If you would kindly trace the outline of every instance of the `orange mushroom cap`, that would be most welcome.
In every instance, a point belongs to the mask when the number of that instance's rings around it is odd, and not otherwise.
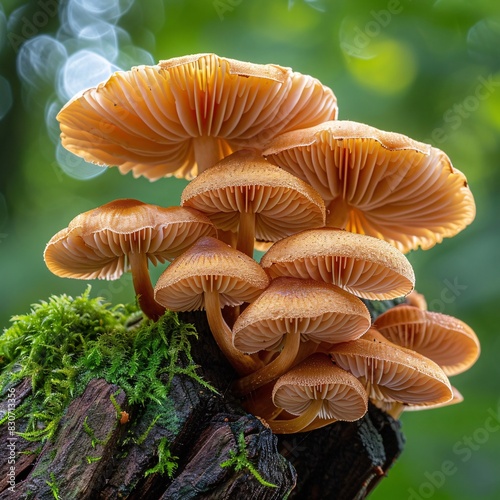
[[[306,428],[318,428],[337,420],[354,421],[363,417],[367,410],[367,393],[361,382],[350,373],[332,364],[330,358],[326,355],[318,353],[311,356],[301,363],[290,370],[276,381],[272,394],[272,399],[275,406],[282,408],[292,415],[297,415],[296,419],[282,420],[274,419],[267,421],[274,433],[288,433],[299,432]]]
[[[65,148],[88,161],[103,165],[117,165],[121,173],[132,172],[135,177],[142,175],[151,180],[171,176],[191,178],[237,149],[245,147],[259,147],[279,133],[316,124],[336,117],[336,99],[332,91],[313,78],[277,65],[254,64],[220,57],[214,54],[196,54],[163,61],[154,66],[140,66],[114,73],[107,81],[76,96],[65,105],[57,117],[61,125],[61,140]]]
[[[306,280],[287,277],[280,277],[271,281],[269,287],[260,294],[258,298],[243,311],[233,326],[233,343],[241,352],[253,353],[263,350],[271,350],[278,347],[287,333],[300,335],[303,341],[312,340],[316,342],[339,343],[357,339],[370,328],[370,315],[367,308],[360,299],[333,285],[312,280]]]
[[[286,236],[305,229],[324,226],[325,220],[324,202],[317,192],[309,185],[291,174],[268,162],[260,155],[251,151],[241,150],[225,158],[190,182],[182,193],[181,202],[183,206],[195,208],[209,217],[217,228],[227,231],[245,231],[250,241],[247,246],[253,251],[255,239],[270,241],[276,241]]]
[[[373,325],[382,335],[395,344],[414,350],[431,359],[440,366],[448,376],[459,374],[470,368],[477,360],[480,354],[480,345],[479,340],[474,332],[468,325],[456,318],[440,313],[425,311],[413,306],[401,305],[388,310],[379,316]]]
[[[329,344],[359,338],[370,326],[370,314],[361,300],[332,285],[315,281],[281,277],[272,281],[270,285],[238,318],[233,327],[233,345],[239,350],[246,353],[254,353],[261,350],[272,350],[281,347],[278,356],[259,370],[235,382],[235,389],[241,394],[245,394],[258,388],[283,374],[296,362],[302,342],[312,341],[316,345],[322,342]]]
[[[132,199],[119,199],[78,215],[62,230],[52,237],[45,249],[44,258],[49,270],[58,276],[82,279],[99,279],[116,280],[129,269],[128,256],[132,253],[144,253],[154,265],[175,258],[202,236],[215,234],[215,228],[208,218],[195,210],[181,207],[170,207],[166,208],[148,204]]]
[[[419,247],[427,249],[442,241],[443,237],[452,237],[472,222],[475,216],[475,204],[465,176],[451,165],[450,160],[442,151],[399,134],[382,131],[364,124],[341,120],[326,122],[307,129],[292,131],[281,135],[272,140],[263,153],[272,162],[310,183],[324,198],[328,211],[327,226],[340,227],[352,232],[374,236],[386,240],[405,253]]]
[[[269,278],[263,269],[253,259],[212,237],[201,238],[192,246],[174,261],[160,276],[155,287],[155,297],[157,301],[169,309],[176,311],[190,311],[204,308],[204,292],[218,291],[221,307],[240,305],[245,302],[252,302],[269,285]]]
[[[415,277],[412,267],[404,255],[387,242],[369,236],[356,234],[330,228],[322,228],[303,231],[274,243],[261,260],[262,267],[268,271],[271,277],[286,276],[322,281],[334,284],[362,298],[379,300],[394,298],[408,294],[414,287]]]
[[[432,405],[446,402],[452,399],[453,393],[448,379],[441,368],[431,360],[415,352],[396,345],[388,341],[374,329],[370,329],[363,337],[351,342],[336,344],[331,349],[330,354],[335,363],[342,368],[349,371],[358,378],[366,385],[370,398],[387,402],[400,402],[410,404]]]
[[[409,404],[404,406],[404,411],[417,411],[431,409],[435,409],[453,405],[458,404],[464,401],[464,397],[456,388],[452,386],[451,388],[452,390],[453,396],[451,400],[445,402],[439,403],[432,405],[419,405],[417,404],[413,405]]]
[[[165,208],[131,199],[119,199],[79,215],[72,220],[68,227],[58,232],[47,244],[44,254],[46,264],[50,271],[59,276],[82,279],[117,279],[127,270],[131,270],[136,294],[139,298],[139,305],[146,315],[155,320],[164,313],[164,309],[155,302],[148,269],[148,261],[155,263],[173,259],[203,235],[215,233],[215,229],[209,219],[194,210],[180,207]]]
[[[240,375],[245,375],[258,369],[261,363],[235,349],[232,343],[232,333],[221,314],[221,308],[226,305],[234,306],[253,301],[269,283],[269,277],[257,262],[241,252],[212,237],[207,236],[199,239],[196,243],[174,261],[160,276],[154,290],[155,300],[167,308],[176,311],[206,310],[208,323],[216,341],[228,360]]]

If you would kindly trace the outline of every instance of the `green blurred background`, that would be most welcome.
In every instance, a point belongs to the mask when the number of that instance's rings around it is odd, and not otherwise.
[[[403,414],[402,420],[407,442],[405,452],[371,497],[375,498],[500,499],[500,375],[498,325],[500,317],[499,213],[500,174],[500,4],[490,0],[470,2],[455,0],[430,1],[226,0],[108,0],[64,0],[59,11],[55,0],[18,1],[4,0],[0,9],[0,325],[7,326],[12,315],[27,312],[32,303],[58,293],[80,294],[88,283],[52,277],[42,260],[45,243],[74,216],[116,198],[131,197],[162,205],[177,205],[185,182],[168,178],[155,183],[120,175],[117,169],[102,169],[84,164],[57,147],[58,131],[54,115],[72,93],[106,78],[110,71],[191,53],[206,52],[259,63],[277,63],[314,76],[333,89],[339,101],[340,118],[364,122],[381,129],[400,132],[443,149],[468,179],[479,209],[474,223],[459,235],[427,251],[412,252],[408,257],[416,269],[417,289],[426,295],[430,309],[457,316],[472,326],[482,341],[482,357],[473,369],[451,380],[466,397],[461,405],[432,411]],[[93,282],[93,293],[115,303],[132,300],[131,280],[125,276],[119,282]]]

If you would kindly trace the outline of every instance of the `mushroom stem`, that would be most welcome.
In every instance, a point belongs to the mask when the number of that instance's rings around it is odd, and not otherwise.
[[[329,419],[317,418],[314,420],[308,425],[301,430],[301,432],[307,432],[321,428],[336,422],[338,421],[337,419],[333,418]]]
[[[288,420],[269,420],[267,422],[273,432],[277,434],[286,434],[299,432],[311,424],[317,416],[323,404],[323,400],[319,399],[314,399],[305,411],[305,412],[295,418]]]
[[[332,227],[341,229],[345,229],[349,219],[349,214],[350,210],[349,206],[341,196],[339,196],[331,201],[327,208],[326,224],[324,225],[327,227]]]
[[[244,211],[240,213],[237,245],[236,249],[240,251],[253,258],[255,241],[255,213],[248,211]]]
[[[205,307],[207,315],[207,319],[212,333],[217,344],[232,366],[239,374],[244,376],[259,370],[263,365],[253,357],[245,354],[235,348],[232,343],[232,332],[223,318],[220,305],[219,293],[216,291],[204,291],[204,297]]]
[[[400,402],[396,402],[392,404],[390,409],[386,410],[386,413],[396,420],[398,420],[403,412],[404,410],[404,404]]]
[[[198,168],[198,174],[199,174],[211,167],[224,158],[225,154],[221,147],[220,141],[214,137],[204,136],[200,136],[192,139],[192,142],[194,150],[194,155]]]
[[[154,321],[158,320],[165,312],[165,308],[155,301],[154,296],[154,290],[152,286],[148,268],[148,256],[144,253],[132,252],[127,255],[131,270],[135,292],[138,298],[138,302],[141,309],[145,315]]]
[[[301,343],[297,355],[293,362],[293,367],[300,363],[313,354],[319,352],[328,352],[328,349],[331,349],[331,344],[327,343],[320,343],[313,341],[309,340]]]
[[[284,410],[275,406],[272,400],[272,394],[274,386],[274,382],[270,382],[249,394],[246,398],[242,405],[246,411],[247,411],[266,420],[270,420],[275,418]]]
[[[228,230],[228,231],[223,230],[219,228],[217,231],[217,239],[227,244],[233,248],[236,248],[237,242],[237,233]]]
[[[241,395],[245,395],[255,390],[280,376],[288,370],[293,364],[299,350],[301,336],[299,332],[292,332],[286,334],[283,347],[279,355],[267,365],[252,373],[236,381],[234,387],[235,391]]]

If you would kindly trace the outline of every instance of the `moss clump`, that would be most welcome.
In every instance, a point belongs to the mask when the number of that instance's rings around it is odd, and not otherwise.
[[[167,474],[169,478],[172,478],[178,466],[177,460],[178,462],[179,457],[172,455],[170,450],[169,445],[167,438],[162,438],[159,443],[157,448],[158,462],[153,468],[149,469],[145,472],[145,476],[156,473],[161,474]]]
[[[0,338],[0,392],[5,393],[7,389],[26,377],[31,377],[32,393],[16,410],[16,419],[27,418],[26,431],[19,434],[26,439],[37,441],[51,438],[56,431],[61,417],[72,399],[82,393],[89,381],[94,378],[102,378],[121,387],[126,393],[129,404],[144,404],[153,403],[162,414],[170,407],[167,396],[172,378],[179,373],[193,378],[206,388],[213,390],[199,375],[190,353],[190,342],[198,337],[193,325],[181,323],[175,313],[168,312],[155,323],[148,320],[136,321],[143,317],[134,305],[120,305],[112,307],[100,298],[90,298],[90,286],[82,295],[75,298],[66,295],[56,296],[33,306],[30,314],[14,316],[12,326],[4,331]],[[169,421],[172,428],[172,415],[161,415],[159,420]],[[182,365],[178,362],[182,353],[186,362]]]
[[[232,467],[236,471],[238,471],[246,469],[254,476],[261,485],[272,488],[276,488],[278,486],[265,480],[250,460],[247,452],[244,433],[242,431],[238,436],[238,451],[231,450],[229,459],[220,464],[221,468]]]

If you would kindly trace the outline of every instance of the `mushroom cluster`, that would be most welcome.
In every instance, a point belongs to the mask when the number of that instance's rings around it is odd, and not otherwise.
[[[479,354],[479,343],[472,329],[457,319],[426,311],[425,301],[414,294],[415,274],[404,253],[419,248],[426,249],[464,229],[475,217],[475,204],[465,177],[442,151],[399,134],[385,132],[363,124],[337,120],[337,101],[334,92],[316,79],[281,66],[246,63],[206,53],[181,57],[113,74],[107,81],[76,96],[58,113],[63,147],[89,161],[154,180],[175,175],[190,180],[181,196],[180,206],[164,208],[131,199],[116,200],[78,216],[48,242],[44,255],[48,268],[58,276],[85,279],[116,279],[130,269],[139,304],[146,316],[156,321],[167,309],[177,312],[204,309],[214,338],[236,373],[233,386],[247,410],[263,418],[276,433],[290,433],[318,428],[338,420],[354,421],[366,414],[368,399],[397,417],[402,409],[430,408],[461,400],[447,378],[472,366]],[[407,297],[407,304],[392,308],[373,321],[364,301]],[[170,262],[154,287],[149,279],[148,264]],[[266,251],[259,263],[254,258],[254,249]]]

